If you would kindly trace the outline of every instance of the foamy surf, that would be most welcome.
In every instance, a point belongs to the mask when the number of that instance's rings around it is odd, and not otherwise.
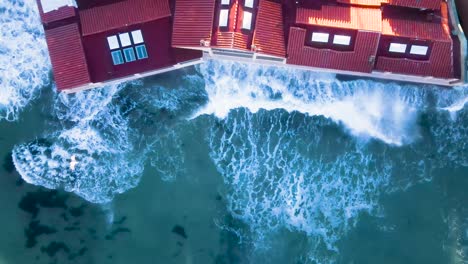
[[[0,0],[0,98],[0,121],[3,120],[13,121],[18,119],[19,114],[38,94],[41,88],[49,83],[49,78],[50,66],[47,49],[42,26],[39,20],[38,10],[35,1],[31,0],[22,1]]]
[[[219,62],[211,61],[200,66],[200,71],[206,80],[206,89],[210,101],[194,115],[213,114],[220,118],[225,118],[231,110],[238,108],[245,108],[254,113],[261,109],[269,110],[278,109],[283,109],[289,112],[297,111],[312,116],[324,116],[342,124],[352,134],[358,137],[371,138],[377,138],[389,144],[400,145],[413,142],[418,136],[417,123],[418,113],[425,108],[430,93],[440,94],[445,93],[451,94],[450,99],[454,103],[461,99],[467,100],[465,89],[439,91],[433,87],[419,87],[412,85],[404,85],[393,83],[384,83],[367,80],[339,81],[333,75],[310,72],[299,70],[256,65],[248,65],[230,62]],[[464,104],[459,103],[450,108],[451,112],[462,110]]]
[[[18,145],[13,149],[13,161],[17,170],[26,182],[52,189],[62,188],[66,191],[74,193],[91,202],[98,203],[110,202],[116,194],[122,193],[138,184],[144,165],[143,158],[134,153],[132,130],[128,125],[128,121],[121,113],[119,107],[113,103],[112,99],[121,89],[117,86],[113,86],[72,95],[59,94],[56,98],[55,115],[62,127],[59,131],[47,135],[43,138],[29,143]],[[71,169],[72,156],[76,162],[75,167]]]

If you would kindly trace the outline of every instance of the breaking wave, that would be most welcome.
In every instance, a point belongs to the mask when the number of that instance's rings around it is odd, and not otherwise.
[[[121,87],[115,86],[78,93],[74,95],[57,94],[54,112],[56,117],[55,124],[59,126],[58,131],[32,142],[15,146],[13,153],[13,160],[16,168],[24,180],[30,183],[52,189],[62,188],[69,192],[73,192],[91,202],[102,203],[111,201],[116,194],[121,193],[137,185],[144,167],[144,160],[135,153],[134,142],[134,130],[128,125],[128,121],[119,105],[114,102],[115,98]],[[73,159],[77,162],[73,169],[71,164]]]
[[[50,67],[46,44],[41,23],[40,22],[36,2],[32,0],[21,1],[1,0],[0,3],[0,106],[0,121],[5,120],[12,121],[17,120],[19,114],[22,110],[32,100],[37,96],[41,88],[49,84],[49,75]]]
[[[247,223],[253,236],[252,242],[257,248],[268,247],[269,243],[264,239],[270,234],[285,228],[291,231],[305,233],[311,241],[311,258],[318,259],[326,257],[314,255],[321,251],[330,254],[337,251],[336,243],[347,230],[354,225],[359,213],[364,212],[375,213],[378,209],[378,199],[380,192],[389,184],[391,165],[385,161],[385,155],[374,155],[358,144],[341,138],[328,137],[325,131],[333,128],[333,124],[324,119],[307,117],[299,113],[288,114],[284,111],[267,111],[261,110],[256,114],[240,109],[233,112],[212,129],[209,139],[212,158],[223,177],[228,189],[227,193],[228,209],[233,216]],[[327,148],[327,153],[322,152]]]
[[[296,111],[313,116],[320,115],[331,119],[341,124],[355,136],[367,138],[377,138],[389,144],[400,145],[410,143],[418,138],[417,123],[417,118],[420,111],[427,107],[432,97],[442,94],[444,99],[440,103],[440,107],[455,112],[462,109],[468,97],[467,89],[441,91],[436,88],[430,87],[378,82],[369,80],[339,81],[332,75],[277,67],[261,66],[255,64],[247,65],[230,62],[216,62],[212,61],[200,66],[200,71],[206,80],[206,88],[210,101],[195,116],[203,114],[213,114],[220,118],[225,118],[231,110],[243,107],[254,113],[261,109],[269,110],[278,109],[284,109],[289,112]]]

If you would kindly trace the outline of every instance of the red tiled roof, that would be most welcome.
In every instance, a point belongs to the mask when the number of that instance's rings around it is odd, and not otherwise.
[[[301,24],[315,25],[350,29],[361,30],[376,31],[381,32],[381,12],[380,8],[371,8],[351,6],[335,6],[323,5],[320,10],[300,8],[297,9],[296,23]]]
[[[373,68],[373,58],[377,51],[380,35],[378,32],[367,32],[359,31],[357,32],[354,51],[339,51],[327,49],[321,49],[308,46],[305,45],[306,29],[291,27],[289,35],[288,52],[288,58],[287,63],[314,67],[333,69],[362,72],[371,72]]]
[[[428,61],[422,61],[398,58],[380,57],[377,60],[376,69],[382,71],[397,73],[425,76],[432,76],[442,78],[454,78],[452,63],[452,43],[448,42],[434,42],[433,45],[430,58]]]
[[[127,0],[83,10],[80,11],[80,15],[82,30],[84,36],[98,33],[131,25],[151,21],[170,16],[171,14],[168,0]]]
[[[217,32],[216,37],[216,41],[214,45],[215,47],[222,48],[236,49],[243,50],[249,50],[247,46],[248,46],[248,40],[249,36],[244,34],[240,32]]]
[[[195,4],[193,0],[177,0],[176,2],[174,20],[173,26],[172,45],[176,47],[179,46],[200,46],[200,40],[210,41],[213,24],[213,20],[215,5],[215,0],[198,0]]]
[[[440,18],[435,17],[434,21],[426,21],[419,19],[411,19],[408,15],[389,18],[385,16],[382,21],[382,34],[387,35],[404,37],[416,39],[425,39],[437,41],[451,41],[450,31],[448,17],[447,5],[444,3],[442,5]]]
[[[337,0],[337,2],[356,5],[371,6],[381,6],[381,4],[388,4],[398,6],[409,7],[423,9],[431,9],[436,10],[440,9],[441,0]]]
[[[388,4],[393,5],[410,7],[422,9],[432,9],[437,10],[441,8],[441,4],[442,0],[385,0]]]
[[[90,77],[83,47],[80,35],[79,28],[77,23],[73,23],[67,25],[51,29],[45,31],[45,35],[53,68],[54,75],[58,90],[61,90],[71,88],[90,83]]]
[[[77,13],[75,8],[70,6],[65,6],[58,8],[60,9],[55,10],[45,13],[43,11],[41,3],[41,0],[36,0],[38,6],[41,19],[44,24],[46,24],[64,19],[72,17],[75,17]]]
[[[265,0],[260,0],[258,10],[253,42],[256,48],[256,52],[277,56],[284,57],[285,55],[284,28],[282,14],[282,5],[279,3],[272,2]]]
[[[337,0],[337,2],[343,3],[356,5],[371,6],[381,6],[381,3],[388,0]]]

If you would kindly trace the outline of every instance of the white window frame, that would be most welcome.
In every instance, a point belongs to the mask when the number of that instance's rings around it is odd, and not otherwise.
[[[414,55],[418,55],[425,56],[428,54],[429,47],[424,45],[411,45],[410,52],[410,54]]]
[[[110,50],[114,50],[120,48],[120,44],[119,43],[116,35],[112,35],[112,36],[107,37],[107,40]]]
[[[333,44],[347,46],[349,46],[351,42],[351,36],[345,35],[334,35],[333,40]]]
[[[228,26],[229,14],[229,10],[227,9],[221,9],[219,15],[219,27],[226,27]]]
[[[243,15],[242,28],[243,29],[251,30],[252,26],[252,18],[253,14],[251,12],[247,11],[243,11]]]
[[[229,5],[230,4],[230,0],[221,0],[221,5]]]
[[[244,6],[249,8],[253,8],[254,2],[254,0],[245,0]]]
[[[312,35],[311,41],[313,42],[324,43],[328,43],[330,34],[329,33],[317,32],[313,32]]]
[[[390,43],[389,50],[387,51],[394,53],[399,53],[403,54],[406,53],[407,45],[408,44],[396,43],[392,43],[394,42]]]

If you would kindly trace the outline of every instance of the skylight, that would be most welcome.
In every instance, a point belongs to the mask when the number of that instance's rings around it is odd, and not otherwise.
[[[253,8],[254,0],[245,0],[245,7]]]
[[[111,50],[116,49],[120,47],[119,43],[117,39],[117,36],[114,35],[114,36],[107,37],[107,39],[109,47]]]
[[[229,5],[230,4],[230,0],[221,0],[221,4],[224,5]]]
[[[219,23],[219,27],[227,27],[228,23],[228,15],[229,11],[226,9],[222,9],[221,11],[220,9]]]
[[[123,34],[119,34],[119,37],[122,47],[126,47],[131,45],[131,43],[130,38],[128,33],[121,33]]]
[[[333,44],[342,45],[346,45],[346,46],[350,45],[351,38],[350,36],[342,35],[334,35],[333,42]]]
[[[252,17],[252,13],[248,12],[249,11],[244,11],[243,16],[242,28],[245,29],[251,30],[249,29],[251,29]]]
[[[141,31],[142,30],[134,30],[136,31],[132,31],[131,33],[134,45],[135,44],[139,44],[144,42],[143,37]]]
[[[111,53],[112,60],[114,65],[118,65],[123,64],[127,62],[131,62],[148,58],[148,55],[141,30],[134,30],[129,33],[127,32],[116,35],[108,36],[107,40]],[[131,33],[131,38],[129,37]]]
[[[410,54],[418,55],[422,55],[423,56],[427,55],[428,49],[428,47],[426,46],[416,45],[412,45],[410,50]]]
[[[396,43],[391,43],[389,49],[390,52],[401,53],[405,53],[406,51],[407,44],[406,46],[406,44]]]
[[[313,32],[312,37],[312,42],[315,42],[328,43],[329,35],[328,33],[323,33]]]

